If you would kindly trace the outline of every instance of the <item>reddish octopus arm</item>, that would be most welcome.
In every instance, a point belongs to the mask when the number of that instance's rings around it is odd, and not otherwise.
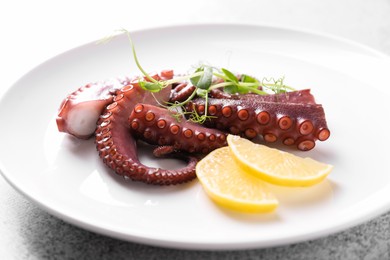
[[[188,121],[184,118],[178,119],[172,116],[173,112],[166,109],[147,104],[137,104],[134,108],[129,118],[129,124],[135,136],[149,143],[150,144],[164,146],[164,151],[185,151],[191,153],[201,153],[206,154],[213,150],[227,145],[226,139],[227,133],[216,129],[208,128],[198,124]],[[160,150],[157,154],[161,154]]]
[[[257,135],[261,135],[266,142],[274,142],[280,139],[284,145],[296,145],[297,148],[304,151],[310,150],[314,148],[316,140],[324,141],[329,138],[330,132],[326,123],[324,110],[321,105],[309,103],[276,102],[264,101],[260,98],[224,99],[219,99],[209,98],[208,107],[208,114],[212,117],[205,122],[205,126],[222,130],[234,134],[244,136],[249,139],[255,138]],[[195,111],[201,115],[205,114],[205,99],[195,99],[187,105],[187,111]]]
[[[91,137],[95,131],[97,119],[103,110],[105,106],[112,102],[114,92],[118,89],[130,83],[130,78],[119,78],[101,82],[91,83],[81,87],[66,97],[62,102],[56,120],[58,131],[67,133],[81,139],[87,139]]]
[[[108,105],[98,120],[97,128],[95,133],[96,137],[96,146],[100,156],[105,164],[111,168],[118,174],[128,179],[152,184],[165,185],[176,184],[188,181],[195,178],[195,167],[198,160],[194,155],[186,157],[188,164],[186,167],[176,170],[171,170],[149,167],[141,163],[138,158],[136,140],[130,132],[130,127],[128,123],[129,116],[135,105],[139,102],[144,102],[150,104],[157,104],[155,99],[150,93],[145,91],[136,85],[129,85],[121,89],[114,98],[112,103]],[[158,93],[160,102],[168,99],[169,90],[168,88]],[[165,93],[165,98],[160,97]]]

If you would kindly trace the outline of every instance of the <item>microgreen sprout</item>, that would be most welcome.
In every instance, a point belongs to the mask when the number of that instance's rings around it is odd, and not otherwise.
[[[192,122],[203,123],[208,119],[213,118],[207,114],[208,98],[210,90],[217,89],[221,89],[225,92],[231,94],[245,94],[252,93],[262,95],[284,93],[295,89],[284,84],[284,77],[278,78],[263,78],[261,81],[256,78],[246,74],[237,75],[225,68],[218,68],[203,64],[196,68],[194,72],[184,76],[177,77],[167,80],[159,80],[155,79],[143,69],[138,59],[134,44],[129,31],[123,29],[118,31],[126,35],[131,46],[132,54],[136,65],[144,77],[139,79],[139,83],[140,87],[153,93],[158,92],[172,84],[188,81],[196,88],[193,92],[185,101],[170,103],[162,104],[158,103],[164,107],[169,108],[174,111],[178,108],[181,112],[173,112],[172,114],[179,122],[186,114]],[[184,106],[197,96],[205,99],[205,114],[199,115],[194,109],[193,112],[187,112]],[[102,39],[97,43],[107,43],[117,35],[111,35]]]

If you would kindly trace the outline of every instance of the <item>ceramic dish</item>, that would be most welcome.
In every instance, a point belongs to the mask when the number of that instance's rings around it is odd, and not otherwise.
[[[124,75],[132,76],[140,74],[133,61],[129,44],[125,36],[119,36],[107,44],[90,43],[59,55],[33,69],[13,85],[0,101],[0,116],[2,123],[0,130],[0,149],[1,171],[6,180],[17,190],[52,214],[70,223],[95,232],[130,241],[168,247],[194,249],[237,249],[266,247],[298,242],[331,234],[361,223],[389,210],[390,203],[389,138],[381,136],[390,132],[389,119],[389,89],[382,81],[390,62],[387,56],[353,42],[315,33],[276,27],[220,24],[216,25],[193,25],[158,28],[132,32],[139,59],[148,71],[171,69],[184,73],[199,61],[260,77],[284,77],[287,84],[298,89],[311,88],[318,102],[323,104],[332,134],[330,140],[318,144],[314,150],[305,153],[295,152],[334,165],[334,170],[324,182],[310,188],[274,188],[281,205],[276,212],[269,214],[241,214],[222,209],[209,200],[198,181],[171,187],[157,187],[134,182],[126,182],[111,172],[98,158],[93,140],[81,141],[57,131],[55,120],[58,107],[65,96],[86,83]],[[177,168],[179,162],[172,160],[157,160],[145,154],[142,158],[143,163]]]

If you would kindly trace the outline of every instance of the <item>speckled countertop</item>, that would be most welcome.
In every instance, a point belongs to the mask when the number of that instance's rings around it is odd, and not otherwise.
[[[241,22],[259,24],[287,25],[341,36],[367,45],[390,55],[390,0],[367,1],[363,0],[319,1],[302,0],[250,1],[246,0],[234,1],[142,1],[114,1],[68,1],[61,3],[50,1],[16,1],[0,4],[0,24],[2,36],[0,52],[1,82],[0,95],[27,71],[47,59],[68,49],[96,39],[108,32],[119,27],[138,29],[156,26],[187,23],[228,22]],[[121,241],[90,232],[71,225],[47,213],[15,191],[4,179],[0,176],[0,259],[390,259],[390,213],[377,217],[366,223],[327,237],[301,243],[272,248],[237,251],[192,251],[161,248]]]

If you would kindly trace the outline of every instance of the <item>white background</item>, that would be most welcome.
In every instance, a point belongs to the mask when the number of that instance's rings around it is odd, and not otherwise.
[[[121,28],[133,30],[167,25],[201,23],[224,23],[267,24],[302,28],[336,35],[365,44],[390,55],[390,0],[367,1],[361,0],[332,0],[328,1],[296,0],[257,1],[243,0],[213,1],[209,0],[187,1],[121,1],[115,0],[109,1],[91,0],[79,1],[45,1],[41,0],[29,1],[14,0],[0,2],[0,94],[10,88],[15,81],[37,65],[58,54],[82,44],[99,39]],[[154,256],[164,255],[168,257],[222,257],[230,255],[221,253],[206,253],[156,249],[151,247],[141,246],[106,238],[78,229],[52,217],[29,202],[15,191],[0,176],[0,259],[26,259],[45,258],[49,256],[68,257],[77,257],[89,250],[88,256],[107,256],[113,248],[115,257]],[[389,217],[385,215],[367,224],[345,232],[341,235],[288,247],[266,250],[238,252],[229,256],[244,257],[264,256],[270,258],[314,257],[320,255],[326,258],[360,256],[365,253],[358,250],[364,245],[370,245],[373,239],[377,240],[375,250],[366,251],[368,257],[387,257],[390,236],[388,223]],[[60,232],[64,237],[64,243],[53,241],[54,232]],[[88,248],[88,240],[94,241]],[[38,227],[42,230],[37,234]],[[340,245],[347,246],[344,250]],[[101,252],[96,255],[92,252]]]

